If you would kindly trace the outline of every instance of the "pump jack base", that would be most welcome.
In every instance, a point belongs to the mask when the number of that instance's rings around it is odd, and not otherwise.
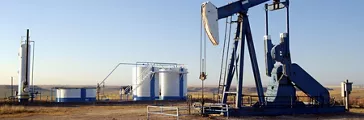
[[[235,109],[233,108],[229,109],[229,113],[228,116],[271,116],[288,115],[307,114],[320,114],[339,113],[343,113],[346,111],[344,106],[334,106],[330,107],[298,107],[294,108],[286,107],[267,107],[263,108],[251,107],[243,107],[240,109]],[[205,110],[205,114],[219,114],[219,113],[213,110]],[[225,114],[224,112],[224,116],[227,116],[226,112]]]

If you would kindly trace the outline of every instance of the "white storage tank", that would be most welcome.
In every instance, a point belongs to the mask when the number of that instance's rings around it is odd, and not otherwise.
[[[163,68],[165,69],[160,69],[159,74],[160,81],[161,85],[161,97],[160,95],[161,100],[185,100],[187,95],[187,69],[183,68]]]
[[[56,102],[95,102],[96,100],[96,88],[55,88],[56,92]]]
[[[155,74],[158,72],[158,68],[149,66],[136,66],[135,68],[134,66],[132,73],[133,73],[132,76],[133,84],[132,82],[133,96],[133,100],[154,100],[159,99],[159,74]]]

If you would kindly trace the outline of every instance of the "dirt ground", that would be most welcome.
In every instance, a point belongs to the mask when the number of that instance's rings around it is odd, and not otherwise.
[[[0,115],[0,120],[143,120],[147,119],[147,112],[146,105],[122,105],[118,106],[90,106],[68,107],[27,107],[27,109],[33,109],[35,112],[30,112],[10,114],[6,114]],[[150,115],[151,120],[165,120],[176,119],[176,117],[171,117],[159,115]],[[179,119],[199,120],[203,119],[207,119],[209,118],[204,118],[197,116],[192,115],[188,116],[183,116]],[[186,113],[186,110],[181,112]]]
[[[8,114],[4,114],[0,115],[0,120],[143,120],[147,119],[146,109],[146,105],[118,105],[114,106],[85,106],[63,107],[26,107],[33,111],[31,112]],[[336,114],[318,115],[306,115],[284,116],[274,116],[276,117],[268,116],[241,117],[239,118],[229,118],[232,119],[280,119],[294,119],[298,120],[303,119],[324,119],[355,120],[364,119],[364,109],[352,109],[351,113]],[[225,119],[227,118],[222,117],[203,117],[196,115],[191,115],[180,117],[180,119],[185,120],[192,120]],[[177,118],[175,117],[168,117],[161,115],[150,115],[151,120],[172,120]],[[181,112],[186,113],[186,110]]]

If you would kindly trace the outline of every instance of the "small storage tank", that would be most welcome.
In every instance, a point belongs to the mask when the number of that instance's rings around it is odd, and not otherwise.
[[[56,102],[95,102],[96,100],[96,88],[55,88],[56,90]]]
[[[159,74],[160,81],[161,85],[161,100],[185,100],[187,95],[187,69],[183,68],[167,68],[163,69],[160,69]]]
[[[96,88],[82,88],[81,91],[81,96],[82,94],[83,89],[86,93],[84,101],[87,102],[95,102],[96,100]]]
[[[133,73],[132,76],[133,84],[132,82],[133,94],[133,100],[154,100],[159,99],[159,74],[156,74],[157,71],[158,73],[158,68],[154,67],[146,66],[136,66],[138,67],[134,67],[132,73]]]

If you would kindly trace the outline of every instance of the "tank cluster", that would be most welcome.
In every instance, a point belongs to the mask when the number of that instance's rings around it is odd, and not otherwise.
[[[187,69],[183,67],[158,67],[147,65],[145,66],[137,66],[133,68],[132,73],[132,84],[133,100],[137,101],[138,100],[185,100],[187,95]]]

